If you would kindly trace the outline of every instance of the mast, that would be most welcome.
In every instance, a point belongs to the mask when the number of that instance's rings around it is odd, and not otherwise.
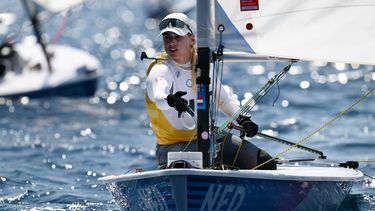
[[[198,55],[198,59],[196,69],[197,73],[197,77],[196,81],[197,85],[197,118],[198,122],[197,127],[198,151],[202,152],[203,156],[203,163],[204,167],[208,167],[211,163],[210,162],[209,150],[210,146],[209,133],[209,109],[210,103],[209,96],[209,87],[210,81],[209,74],[211,55],[211,51],[210,47],[214,46],[215,37],[214,28],[214,19],[215,15],[214,10],[214,0],[196,0],[197,10],[196,23],[197,21],[197,37]]]
[[[49,73],[53,72],[51,64],[50,57],[47,52],[46,45],[43,40],[42,35],[40,28],[40,24],[39,20],[37,16],[37,9],[34,3],[30,0],[23,0],[24,4],[29,17],[32,23],[33,27],[34,33],[37,38],[38,43],[41,45],[43,53],[45,56],[47,62]]]

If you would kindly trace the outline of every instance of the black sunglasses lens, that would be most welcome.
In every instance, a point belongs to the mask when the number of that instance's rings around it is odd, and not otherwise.
[[[162,20],[164,21],[160,22],[159,26],[159,30],[161,30],[167,27],[167,26],[169,22],[168,20]]]
[[[167,19],[160,22],[159,27],[160,30],[164,29],[168,27],[168,25],[171,25],[172,27],[183,28],[186,24],[183,22],[177,19]]]

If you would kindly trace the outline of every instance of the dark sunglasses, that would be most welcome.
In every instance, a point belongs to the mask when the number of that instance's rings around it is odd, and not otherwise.
[[[182,21],[178,19],[166,19],[162,21],[161,21],[159,25],[159,29],[162,30],[166,28],[170,25],[173,27],[180,28],[184,28],[186,26],[191,33],[193,34],[192,30],[190,29],[189,25]]]

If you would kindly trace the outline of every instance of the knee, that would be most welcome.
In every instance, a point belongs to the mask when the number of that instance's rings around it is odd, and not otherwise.
[[[277,169],[276,165],[276,161],[274,160],[268,161],[273,158],[266,152],[262,150],[259,150],[258,153],[257,160],[257,164],[259,165],[265,162],[268,162],[257,169],[264,170],[275,170]]]

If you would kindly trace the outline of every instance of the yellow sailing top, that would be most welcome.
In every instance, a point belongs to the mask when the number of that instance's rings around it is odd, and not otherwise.
[[[171,59],[167,58],[166,54],[161,54],[164,60],[153,61],[150,65],[147,72],[145,95],[146,105],[149,115],[152,128],[156,136],[158,144],[166,145],[184,141],[189,141],[195,138],[196,134],[196,129],[187,128],[183,123],[181,116],[175,109],[169,106],[166,99],[169,94],[172,94],[178,91],[184,91],[188,93],[182,97],[187,101],[190,108],[195,111],[196,105],[196,91],[192,87],[192,83],[191,64],[178,64]],[[238,103],[230,98],[227,92],[219,85],[222,89],[220,93],[219,107],[227,116],[231,116],[238,108]]]

